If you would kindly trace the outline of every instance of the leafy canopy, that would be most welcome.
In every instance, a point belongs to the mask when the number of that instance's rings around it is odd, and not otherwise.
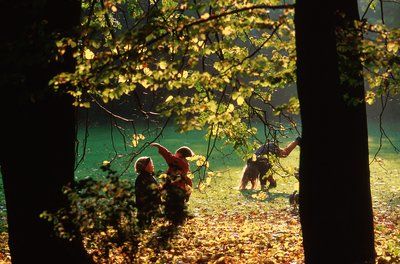
[[[295,51],[293,17],[293,2],[270,0],[237,1],[233,0],[181,1],[168,1],[88,0],[83,2],[84,13],[80,35],[75,38],[67,38],[57,41],[58,50],[61,55],[71,48],[77,61],[76,71],[59,74],[51,81],[55,88],[69,87],[67,92],[75,96],[75,106],[90,107],[91,102],[106,103],[126,95],[141,97],[146,93],[156,98],[157,108],[149,111],[141,109],[147,116],[155,113],[167,117],[173,116],[182,131],[208,128],[209,139],[223,138],[248,158],[252,150],[265,140],[257,139],[257,130],[251,123],[256,120],[263,122],[265,138],[274,138],[278,132],[283,133],[288,129],[297,129],[292,116],[299,113],[299,101],[294,97],[279,106],[273,103],[276,92],[295,84],[296,56]],[[366,95],[366,103],[373,103],[376,96],[398,93],[399,57],[399,29],[391,28],[380,21],[364,19],[355,23],[358,36],[365,36],[356,46],[363,66],[362,72],[370,87]],[[279,117],[277,121],[269,117],[270,112]],[[286,119],[289,126],[283,126],[282,118]],[[346,47],[338,47],[339,52],[345,51]],[[366,8],[375,7],[373,1]]]

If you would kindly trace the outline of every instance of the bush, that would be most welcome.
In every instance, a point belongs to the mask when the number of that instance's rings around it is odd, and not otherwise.
[[[64,188],[64,192],[67,197],[69,202],[68,206],[53,214],[44,212],[41,217],[53,222],[56,233],[61,237],[67,239],[79,238],[83,240],[86,248],[96,262],[108,262],[114,258],[124,258],[124,262],[132,262],[137,249],[140,231],[137,224],[134,190],[134,186],[130,181],[122,179],[111,169],[109,164],[102,165],[102,170],[108,173],[104,180],[95,180],[91,178],[84,179]]]

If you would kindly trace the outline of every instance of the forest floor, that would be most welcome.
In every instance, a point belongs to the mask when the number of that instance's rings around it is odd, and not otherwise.
[[[137,256],[138,263],[270,263],[303,263],[302,242],[298,210],[289,204],[288,198],[291,193],[298,188],[298,182],[294,177],[284,178],[277,176],[278,187],[265,193],[258,190],[239,191],[238,186],[242,170],[241,166],[224,172],[219,176],[215,176],[209,186],[202,191],[195,190],[192,195],[189,207],[191,213],[194,217],[176,230],[166,243],[158,243],[155,247],[150,241],[159,235],[161,230],[167,228],[162,222],[155,225],[143,235],[143,239],[140,244]],[[375,218],[376,248],[379,263],[400,263],[400,169],[396,160],[382,160],[371,164],[373,202]],[[3,232],[0,237],[0,263],[8,263],[7,233]],[[125,263],[115,255],[111,263]],[[296,153],[293,158],[285,160],[290,164],[297,161]]]
[[[278,187],[265,192],[254,190],[239,191],[238,188],[244,163],[237,157],[230,156],[223,159],[218,156],[210,160],[211,167],[218,164],[217,169],[222,173],[214,175],[209,185],[203,191],[195,190],[190,199],[189,210],[194,217],[178,228],[168,240],[161,243],[151,243],[159,238],[160,232],[167,228],[163,222],[158,223],[144,233],[137,252],[136,263],[267,263],[288,264],[303,263],[302,241],[298,210],[289,203],[289,197],[298,187],[298,181],[293,177],[284,177],[276,176]],[[378,155],[379,159],[371,164],[371,182],[373,201],[376,241],[377,263],[400,263],[400,168],[399,155],[387,146]],[[200,135],[176,138],[176,134],[171,134],[171,138],[164,137],[162,143],[174,149],[181,144],[189,145],[198,153],[205,153],[205,144],[197,143]],[[0,208],[0,263],[10,263],[7,244],[7,235],[5,221],[5,210]],[[97,162],[108,158],[97,155],[94,159],[89,156],[96,149],[107,152],[104,146],[92,145],[88,142],[88,164],[82,166],[88,171],[77,171],[81,176],[99,172],[93,169]],[[288,167],[298,167],[299,153],[297,147],[288,158],[282,160],[282,165]],[[156,168],[164,166],[162,160],[154,154],[154,150],[148,150],[153,152],[142,153],[154,157]],[[127,262],[115,255],[110,263],[125,263]],[[372,141],[371,160],[377,147],[377,139]],[[400,138],[396,138],[396,144],[400,144]],[[0,206],[4,206],[4,201],[0,201]],[[97,138],[94,142],[103,142]]]
[[[191,201],[190,208],[195,217],[182,226],[168,244],[163,248],[151,248],[144,242],[139,250],[139,263],[145,263],[156,260],[162,263],[281,263],[288,264],[303,263],[302,241],[298,210],[289,204],[289,196],[298,186],[298,182],[294,177],[288,178],[277,177],[279,186],[266,193],[259,191],[238,191],[237,187],[240,180],[241,168],[237,168],[213,179],[211,185],[203,192],[194,192]],[[400,170],[398,163],[381,160],[381,164],[375,163],[371,164],[373,201],[376,241],[377,263],[400,263]]]

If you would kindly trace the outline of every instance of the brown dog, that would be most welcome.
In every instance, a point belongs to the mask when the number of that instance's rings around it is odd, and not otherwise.
[[[246,187],[249,181],[251,182],[251,189],[255,189],[257,180],[260,172],[259,171],[256,166],[252,165],[253,164],[249,164],[244,167],[243,175],[241,180],[241,184],[239,188],[241,190],[247,189],[246,188]]]

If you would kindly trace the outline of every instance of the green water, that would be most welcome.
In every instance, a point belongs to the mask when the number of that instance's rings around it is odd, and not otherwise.
[[[127,135],[124,139],[118,132],[114,131],[114,145],[110,135],[110,127],[98,126],[90,129],[85,156],[85,160],[80,164],[76,171],[76,178],[81,178],[86,176],[95,177],[101,174],[100,166],[103,160],[113,160],[117,152],[118,156],[112,163],[112,167],[119,172],[123,172],[123,177],[134,177],[134,173],[132,157],[136,155],[139,156],[151,156],[154,162],[156,170],[165,170],[165,162],[157,152],[157,148],[148,147],[138,155],[136,152],[140,149],[144,142],[147,142],[156,136],[158,131],[145,135],[146,137],[138,147],[134,148],[130,145],[130,140],[129,135],[133,133],[133,130],[124,130]],[[178,148],[182,146],[189,146],[196,154],[205,155],[207,152],[207,143],[204,131],[193,131],[185,133],[178,133],[175,127],[169,125],[163,132],[161,137],[156,142],[160,143],[173,152]],[[242,162],[238,155],[228,146],[223,146],[220,141],[216,143],[218,150],[222,150],[224,154],[214,150],[213,154],[210,159],[210,163],[213,164],[213,169],[220,169],[232,166],[241,166]],[[84,131],[80,131],[78,136],[82,146],[84,138]],[[81,157],[82,153],[81,149],[77,159]]]
[[[130,146],[130,136],[134,130],[126,128],[123,132],[126,136],[125,138],[114,128],[112,131],[113,141],[111,135],[111,129],[109,125],[96,125],[89,128],[86,148],[85,159],[81,162],[76,171],[75,178],[80,179],[86,177],[101,177],[105,175],[99,168],[104,160],[113,160],[116,151],[119,154],[112,164],[112,168],[120,172],[124,172],[123,177],[134,180],[135,176],[132,157],[141,145],[136,148]],[[180,133],[176,132],[176,128],[172,126],[167,126],[157,141],[168,148],[173,152],[179,147],[183,145],[190,146],[196,154],[206,155],[207,151],[207,143],[204,131],[193,131],[185,133]],[[400,172],[400,154],[395,152],[388,140],[384,138],[382,147],[378,155],[390,169],[390,173],[376,165],[371,165],[371,173],[375,175],[377,174],[389,177],[393,184],[400,188],[399,170]],[[243,162],[237,153],[233,151],[232,147],[223,145],[221,141],[216,143],[218,150],[215,150],[210,158],[211,169],[221,171],[227,170],[232,168],[237,169],[243,167]],[[378,122],[371,122],[369,125],[369,143],[371,160],[379,147],[379,140],[380,134]],[[400,147],[400,123],[389,123],[385,125],[385,130],[395,146]],[[138,156],[150,156],[153,158],[156,170],[165,170],[166,166],[163,160],[158,154],[155,148],[149,147]],[[0,231],[5,230],[5,218],[6,212],[2,182],[0,179]],[[85,136],[85,130],[81,128],[78,134],[78,139],[80,143],[78,161],[82,156],[82,147]],[[151,133],[146,136],[142,143],[155,137],[160,130],[154,129]],[[288,135],[288,138],[282,139],[282,145],[298,136],[294,133]],[[298,162],[298,150],[291,156],[295,156],[292,162]],[[137,127],[137,132],[140,133],[146,127]]]
[[[110,128],[106,126],[97,126],[90,128],[86,151],[85,158],[76,171],[76,177],[80,178],[88,176],[95,176],[99,174],[99,167],[103,160],[111,160],[115,156],[115,152],[110,134]],[[204,131],[192,131],[185,133],[178,133],[175,127],[169,126],[164,131],[161,137],[157,141],[173,152],[179,147],[185,145],[191,147],[196,154],[206,155],[207,151],[207,142]],[[115,148],[119,156],[113,163],[113,168],[119,171],[127,171],[123,174],[128,177],[134,176],[133,164],[129,160],[134,154],[135,150],[139,149],[141,145],[135,149],[129,146],[130,140],[129,136],[133,131],[128,129],[124,132],[128,135],[125,139],[127,143],[125,149],[124,145],[124,138],[117,132],[113,131]],[[214,150],[210,158],[211,169],[222,170],[232,167],[240,167],[244,164],[237,153],[233,151],[232,147],[222,144],[222,142],[216,142],[217,149]],[[378,122],[369,124],[369,139],[370,157],[374,156],[379,147],[380,134]],[[382,147],[378,153],[378,157],[388,160],[396,160],[400,161],[400,154],[396,152],[387,139],[383,136]],[[385,125],[385,131],[394,145],[400,148],[400,124],[393,123]],[[165,164],[163,160],[158,154],[155,148],[148,147],[138,156],[151,156],[154,161],[156,170],[165,170]],[[282,146],[294,139],[297,135],[294,133],[290,133],[287,138],[282,138]],[[78,136],[80,142],[83,142],[85,131],[81,130]],[[147,141],[154,137],[157,133],[151,133],[143,142]],[[78,160],[83,153],[81,148]],[[261,131],[259,128],[260,138],[262,138]]]

